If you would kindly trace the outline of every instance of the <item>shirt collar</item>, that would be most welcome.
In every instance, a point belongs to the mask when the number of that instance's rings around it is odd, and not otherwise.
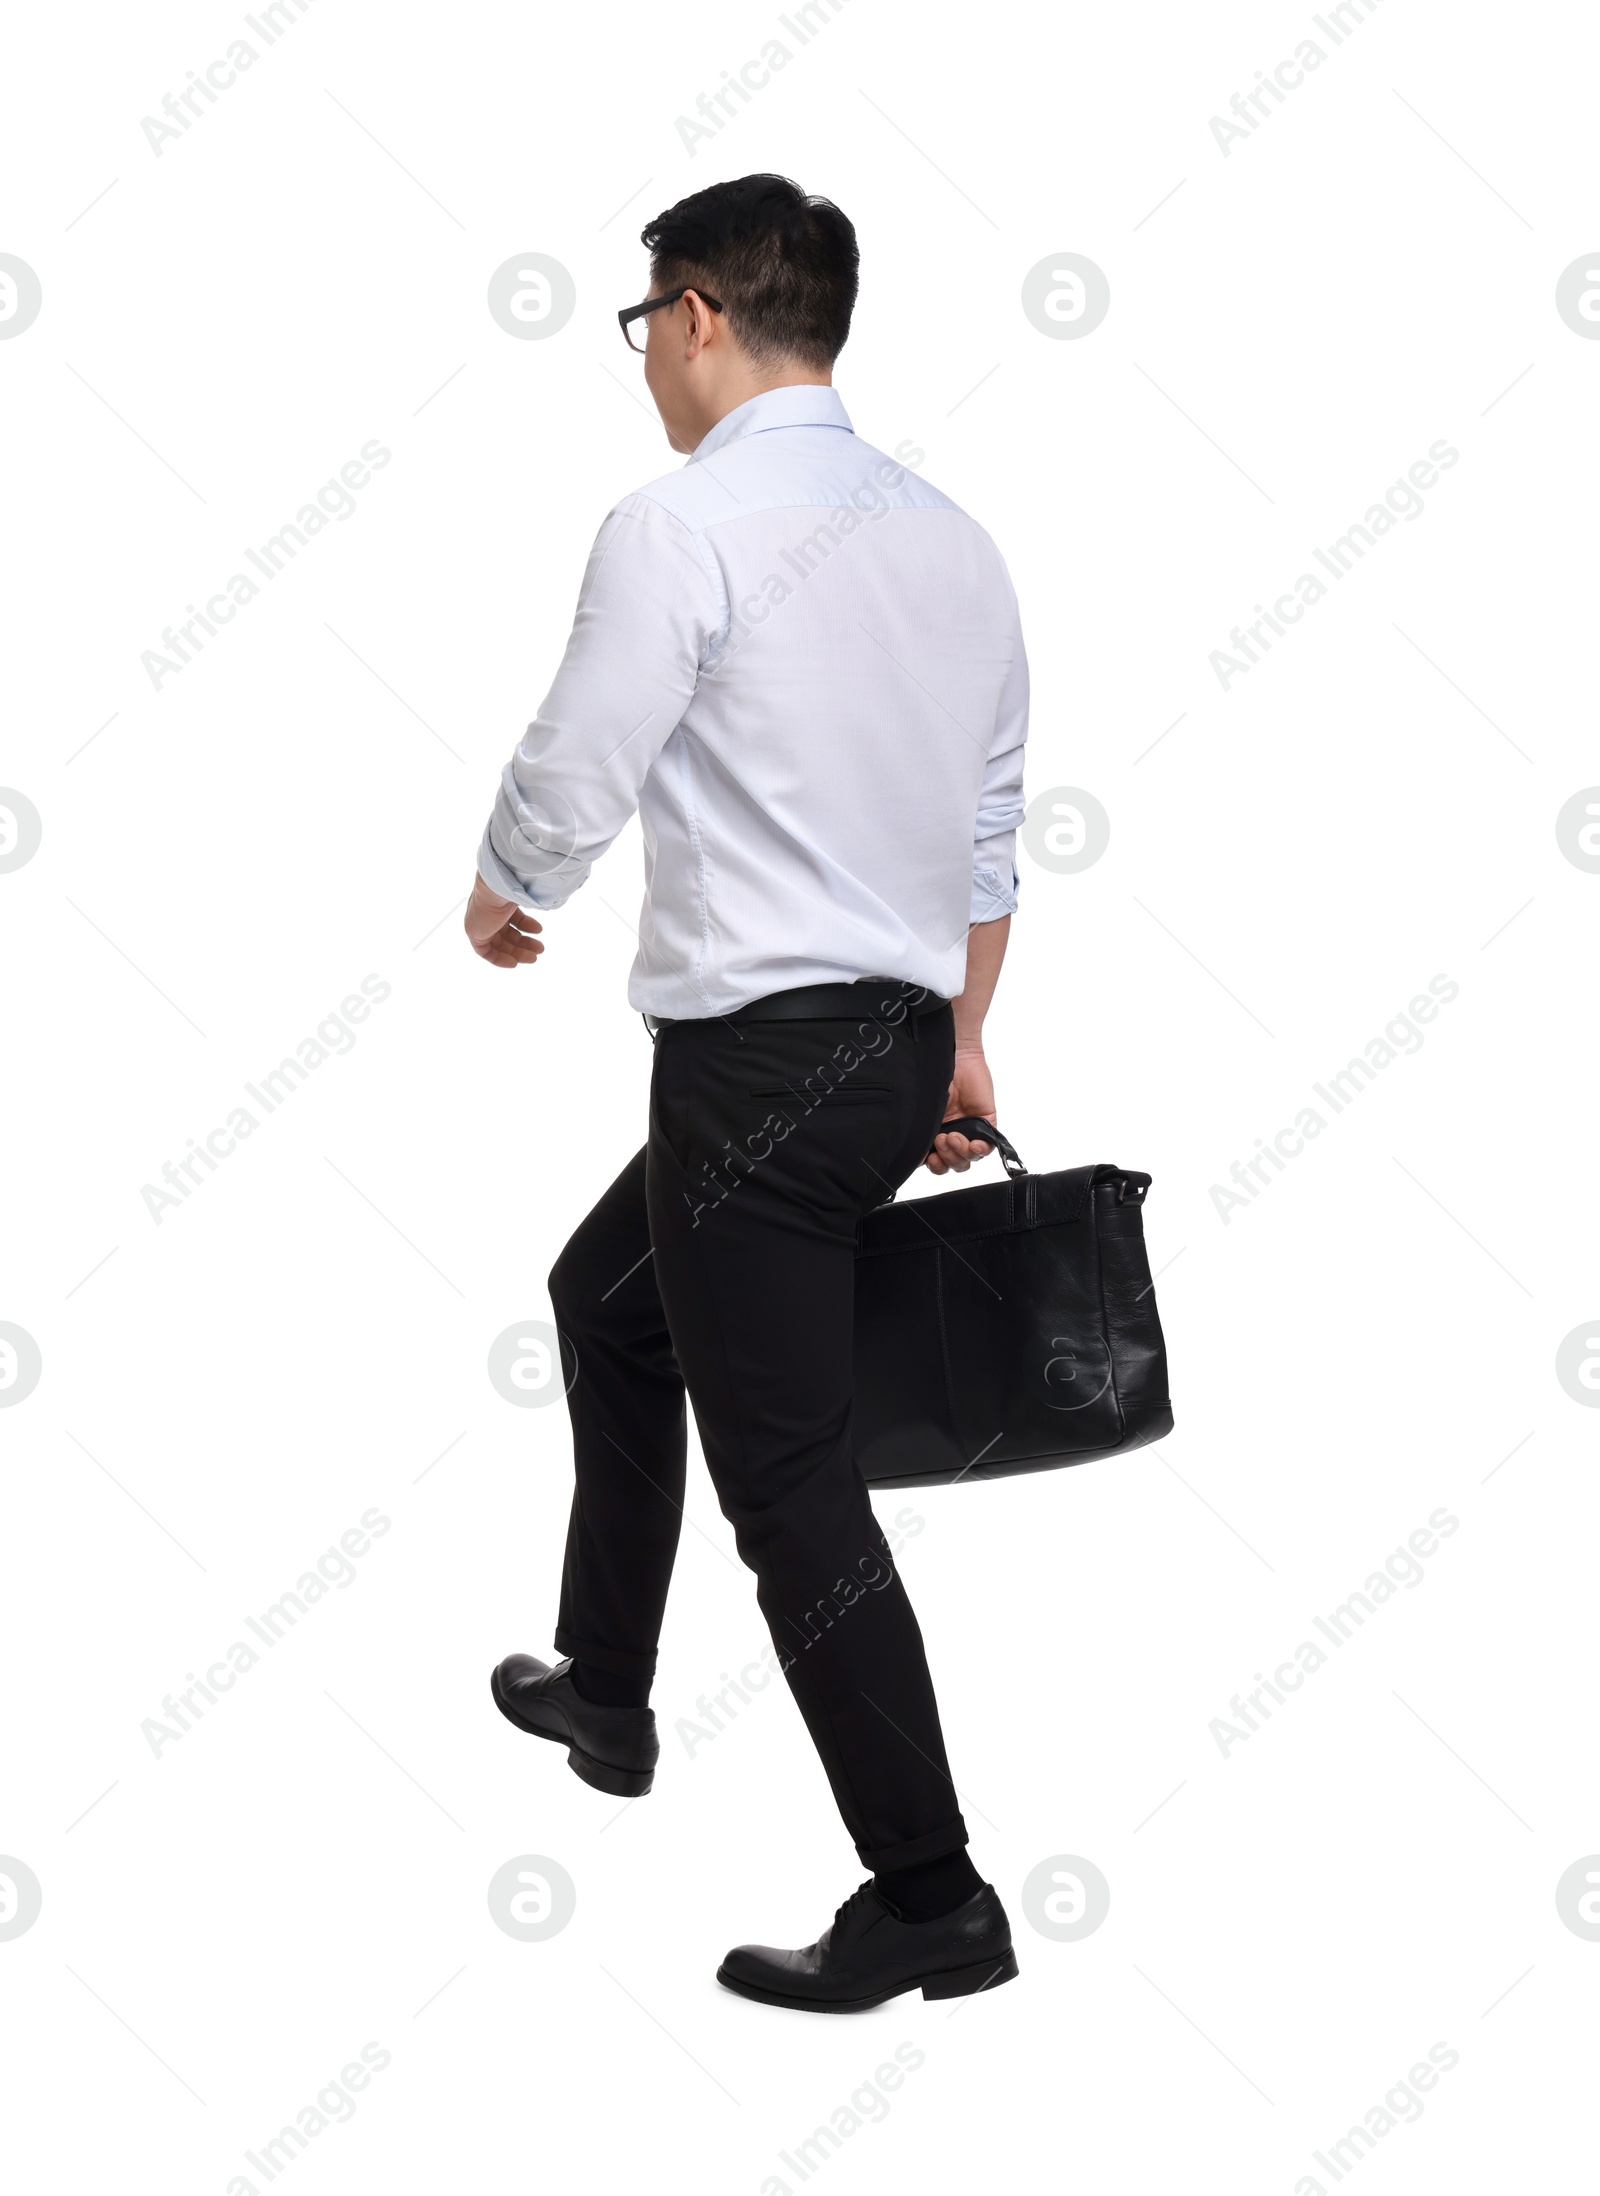
[[[691,454],[690,463],[703,459],[733,440],[781,427],[814,425],[838,428],[853,433],[852,423],[836,390],[831,385],[790,384],[763,391],[727,413],[705,436]]]

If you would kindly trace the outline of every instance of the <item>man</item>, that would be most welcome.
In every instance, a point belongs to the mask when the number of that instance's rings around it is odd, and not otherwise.
[[[1005,1911],[970,1862],[920,1632],[851,1451],[853,1249],[857,1222],[918,1166],[961,1171],[992,1148],[939,1123],[996,1114],[981,1038],[1013,911],[1029,684],[1015,597],[997,548],[948,498],[857,438],[830,379],[858,291],[856,235],[836,206],[763,174],[697,192],[649,224],[650,297],[619,315],[682,468],[619,502],[599,530],[556,681],[509,765],[483,841],[465,929],[485,960],[512,968],[541,954],[539,913],[561,906],[637,807],[643,826],[647,887],[629,993],[655,1038],[648,1141],[577,1230],[549,1276],[575,1439],[576,1476],[552,1666],[518,1653],[493,1672],[494,1700],[521,1729],[565,1744],[575,1773],[611,1794],[648,1792],[659,1750],[648,1696],[685,1492],[686,1388],[717,1494],[857,1853],[872,1873],[813,1947],[731,1951],[718,1979],[749,1998],[829,2012],[869,2006],[908,1989],[955,1997],[1017,1974]]]

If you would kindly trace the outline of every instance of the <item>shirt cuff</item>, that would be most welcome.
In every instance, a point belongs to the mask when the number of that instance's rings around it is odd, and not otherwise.
[[[970,923],[974,925],[994,920],[1017,911],[1019,882],[1015,863],[1007,863],[1003,874],[988,866],[976,866],[972,881]]]
[[[545,896],[541,897],[537,888],[529,886],[511,872],[500,859],[493,848],[490,830],[486,827],[477,855],[477,872],[487,886],[501,897],[515,902],[524,908],[546,912],[561,906],[569,894],[552,882],[544,888]]]

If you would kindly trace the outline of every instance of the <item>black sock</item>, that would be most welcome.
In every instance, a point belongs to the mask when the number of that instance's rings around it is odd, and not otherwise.
[[[955,1911],[984,1886],[964,1847],[949,1854],[904,1869],[874,1872],[875,1888],[906,1922],[917,1923],[941,1918]]]
[[[647,1678],[622,1678],[574,1659],[571,1674],[572,1682],[580,1697],[595,1705],[644,1708],[648,1703],[651,1681]]]

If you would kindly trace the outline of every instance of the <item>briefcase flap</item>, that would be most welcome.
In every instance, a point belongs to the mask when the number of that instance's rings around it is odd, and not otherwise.
[[[1091,1189],[1099,1182],[1113,1180],[1129,1185],[1126,1194],[1142,1199],[1151,1177],[1104,1163],[981,1184],[931,1197],[883,1204],[865,1215],[858,1229],[858,1254],[863,1256],[947,1243],[1033,1226],[1072,1223],[1083,1217]]]

